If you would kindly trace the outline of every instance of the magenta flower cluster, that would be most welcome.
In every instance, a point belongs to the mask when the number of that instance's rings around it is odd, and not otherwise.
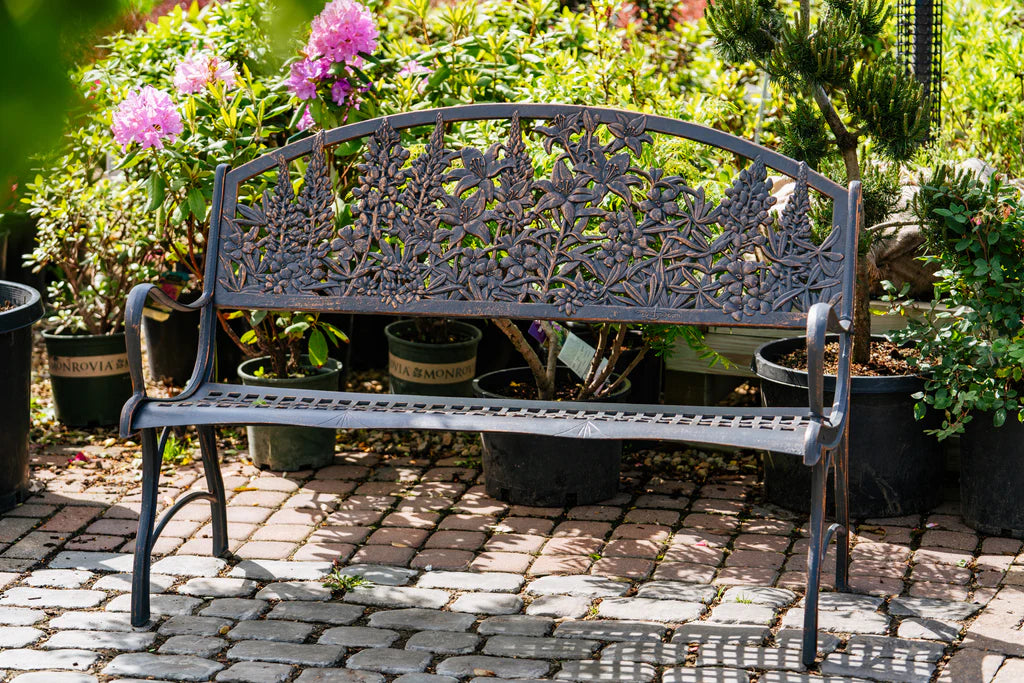
[[[305,58],[292,64],[288,82],[289,91],[302,101],[316,98],[318,89],[322,86],[329,86],[332,100],[339,106],[352,105],[356,103],[354,88],[348,77],[349,71],[343,67],[361,65],[360,53],[372,53],[377,47],[378,31],[375,20],[367,8],[354,0],[332,0],[311,23],[311,33],[303,52]]]
[[[126,151],[129,145],[134,142],[145,148],[163,149],[164,139],[173,144],[183,129],[182,120],[168,93],[150,86],[145,86],[129,93],[119,105],[113,115],[112,130],[116,142]]]
[[[193,94],[201,91],[207,86],[220,81],[228,88],[234,87],[237,77],[234,66],[229,62],[222,60],[217,56],[212,54],[195,54],[189,56],[177,66],[174,78],[174,84],[178,91],[184,94]]]

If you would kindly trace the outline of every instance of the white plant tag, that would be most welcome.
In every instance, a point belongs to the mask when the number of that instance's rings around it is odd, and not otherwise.
[[[582,379],[585,379],[597,350],[570,331],[559,353],[559,359],[575,374]],[[608,362],[602,359],[598,372],[602,371]]]

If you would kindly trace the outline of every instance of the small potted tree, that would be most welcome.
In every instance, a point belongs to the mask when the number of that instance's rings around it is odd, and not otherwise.
[[[931,432],[941,439],[960,434],[960,509],[967,524],[985,533],[1024,538],[1024,512],[1019,503],[1024,477],[1018,456],[1024,433],[1022,402],[1024,379],[1024,213],[1018,190],[994,176],[988,179],[942,167],[923,186],[914,207],[924,226],[929,260],[939,267],[932,313],[899,333],[899,338],[914,343],[921,354],[915,365],[927,379],[917,407],[919,416],[932,409],[942,415],[941,425]]]
[[[717,0],[707,8],[707,21],[717,40],[716,49],[729,61],[753,61],[793,102],[782,124],[783,152],[825,171],[832,161],[841,165],[840,180],[864,182],[864,208],[882,207],[866,218],[868,226],[885,218],[885,207],[892,203],[872,189],[886,187],[871,180],[861,145],[870,140],[873,151],[892,165],[907,160],[927,137],[927,104],[920,86],[892,54],[877,47],[891,11],[884,1],[825,2],[812,23],[811,0],[801,0],[791,16],[778,3],[746,0]],[[873,279],[865,256],[876,233],[860,225],[860,253],[857,266],[853,322],[853,402],[850,433],[850,503],[852,516],[890,516],[919,512],[938,504],[939,450],[914,422],[912,393],[921,389],[921,381],[896,347],[880,337],[872,341],[869,302]],[[800,365],[805,343],[802,337],[771,342],[759,348],[754,359],[767,405],[794,405],[806,399],[807,374]],[[764,463],[767,498],[781,506],[807,506],[810,474],[793,458],[769,455]],[[807,201],[807,197],[794,197],[789,201]]]
[[[152,280],[156,272],[151,259],[155,238],[149,233],[144,194],[139,184],[112,180],[108,176],[92,182],[96,167],[68,155],[29,185],[31,210],[38,223],[36,248],[27,257],[37,270],[49,266],[58,276],[48,289],[49,303],[53,310],[48,331],[44,333],[57,418],[68,426],[82,427],[116,424],[122,404],[132,395],[123,329],[125,293],[135,284]]]

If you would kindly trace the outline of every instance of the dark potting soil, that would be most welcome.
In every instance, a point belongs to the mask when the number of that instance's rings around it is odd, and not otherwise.
[[[506,388],[493,392],[508,398],[527,400],[539,400],[537,388],[532,379],[528,382],[511,382]],[[558,401],[571,401],[575,400],[582,386],[582,382],[559,382],[555,389],[553,400]]]
[[[920,358],[920,353],[917,349],[900,347],[888,341],[872,341],[870,351],[870,361],[866,364],[853,363],[852,374],[856,376],[874,376],[878,377],[908,375],[916,374],[906,359],[911,358]],[[786,355],[778,360],[778,364],[791,369],[807,370],[807,353],[804,347]],[[824,367],[826,374],[837,374],[838,368],[839,342],[831,342],[826,344],[824,352]]]
[[[417,325],[406,330],[404,329],[394,332],[395,336],[409,342],[425,344],[446,344],[464,342],[472,339],[472,335],[461,331],[454,326],[430,326],[421,327]]]

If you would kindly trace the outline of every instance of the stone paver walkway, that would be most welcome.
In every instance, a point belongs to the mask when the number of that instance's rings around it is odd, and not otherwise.
[[[281,476],[261,472],[234,459],[225,465],[232,558],[211,559],[207,505],[195,502],[170,524],[158,544],[152,584],[154,620],[146,628],[132,629],[127,620],[129,575],[139,492],[95,485],[72,467],[35,473],[42,492],[0,519],[0,678],[19,683],[55,683],[146,680],[325,683],[332,681],[423,683],[518,680],[797,683],[807,681],[985,682],[1024,681],[1024,561],[1019,540],[980,537],[962,524],[949,504],[924,517],[871,520],[859,525],[851,570],[857,594],[827,594],[823,597],[819,666],[810,673],[800,667],[799,648],[806,543],[802,517],[759,504],[760,489],[750,477],[717,480],[702,486],[626,471],[621,495],[602,504],[565,508],[514,507],[486,497],[474,463],[454,458],[431,461],[346,452],[324,469]],[[189,465],[164,478],[160,499],[163,506],[202,482],[201,469]],[[367,582],[335,596],[321,584],[336,559]],[[65,462],[66,453],[37,457],[37,464]]]

